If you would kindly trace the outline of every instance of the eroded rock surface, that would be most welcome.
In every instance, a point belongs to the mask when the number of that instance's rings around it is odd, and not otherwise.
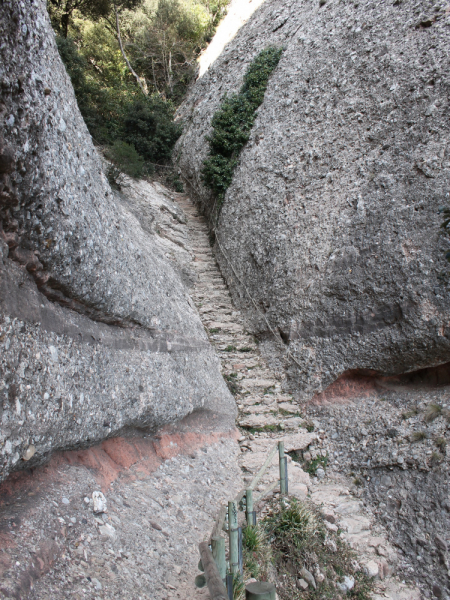
[[[445,267],[438,208],[448,202],[450,171],[448,110],[450,15],[446,2],[317,2],[268,0],[258,9],[193,88],[179,115],[186,125],[176,153],[181,171],[216,228],[218,260],[238,306],[243,309],[253,331],[263,336],[269,332],[265,317],[287,345],[296,362],[287,360],[298,389],[305,397],[323,389],[347,369],[366,368],[389,374],[400,373],[448,361],[450,355],[448,285],[437,277]],[[213,214],[214,202],[201,183],[202,163],[208,152],[206,136],[211,132],[211,120],[224,95],[238,90],[250,61],[268,45],[284,46],[284,53],[271,78],[248,144],[244,149],[218,219]],[[267,355],[281,354],[276,345],[267,342]],[[251,303],[244,286],[255,301]]]
[[[201,409],[220,416],[220,426],[225,430],[233,426],[235,405],[220,375],[217,361],[183,281],[189,286],[189,250],[183,247],[183,216],[162,188],[136,183],[122,199],[112,191],[102,171],[102,165],[79,111],[70,81],[59,57],[43,0],[3,3],[0,8],[0,21],[3,34],[0,56],[1,101],[0,170],[0,283],[0,480],[14,469],[36,466],[46,460],[52,451],[92,444],[132,427],[152,429]],[[172,242],[162,237],[166,229],[179,238]]]

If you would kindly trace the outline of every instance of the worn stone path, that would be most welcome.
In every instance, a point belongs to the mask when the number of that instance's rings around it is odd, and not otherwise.
[[[200,215],[192,201],[186,195],[176,195],[176,201],[186,214],[191,243],[195,256],[193,265],[198,277],[192,296],[209,336],[221,359],[223,375],[235,397],[239,410],[238,422],[242,435],[239,441],[241,453],[238,461],[246,481],[250,481],[264,461],[268,451],[278,440],[284,440],[286,452],[295,452],[297,456],[311,460],[326,453],[326,432],[320,428],[320,423],[303,418],[301,407],[294,400],[291,394],[283,392],[283,381],[281,376],[268,367],[253,336],[247,332],[240,312],[235,309],[230,294],[218,268],[210,243],[206,219]],[[339,528],[343,531],[342,536],[358,553],[360,563],[367,572],[377,579],[375,600],[420,600],[420,592],[399,581],[394,575],[398,558],[396,552],[387,539],[386,531],[377,523],[358,497],[351,494],[351,481],[340,475],[318,469],[317,476],[311,478],[289,455],[289,477],[290,493],[302,499],[308,497],[324,508],[329,528],[335,531]],[[257,489],[262,490],[278,477],[277,455],[271,467]]]

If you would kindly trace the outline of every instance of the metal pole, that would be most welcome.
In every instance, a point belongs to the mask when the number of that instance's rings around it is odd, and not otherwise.
[[[233,600],[233,574],[229,573],[226,577],[226,587],[228,596],[228,600]]]
[[[253,506],[253,489],[246,489],[246,515],[247,525],[256,526],[256,513]]]
[[[287,495],[286,474],[286,468],[287,462],[283,459],[285,459],[284,446],[284,442],[278,442],[279,456],[279,462],[280,484],[280,491],[281,495]]]
[[[233,575],[239,571],[239,544],[238,521],[237,503],[234,501],[228,501],[228,512],[229,534],[230,567],[231,571]]]
[[[239,562],[239,571],[242,576],[243,574],[243,536],[242,527],[238,527],[238,542]]]
[[[226,579],[226,567],[225,544],[225,538],[221,537],[215,537],[211,539],[212,547],[212,553],[218,569],[221,578],[224,582]]]

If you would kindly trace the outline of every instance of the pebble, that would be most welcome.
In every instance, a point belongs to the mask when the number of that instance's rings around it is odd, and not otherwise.
[[[102,492],[98,491],[94,491],[92,494],[93,504],[93,510],[94,514],[98,514],[102,513],[107,512],[107,503],[106,498]]]
[[[308,588],[308,584],[305,580],[301,578],[302,579],[298,579],[297,583],[297,587],[303,591],[306,591]]]
[[[300,570],[300,574],[305,581],[315,589],[316,589],[316,582],[314,576],[304,567]]]
[[[369,561],[363,565],[363,569],[367,576],[371,578],[375,578],[378,576],[379,572],[379,567],[377,563],[375,561],[371,560],[372,561]]]
[[[346,593],[349,591],[353,589],[355,582],[354,578],[351,576],[345,576],[342,582],[337,583],[338,588],[343,592]]]

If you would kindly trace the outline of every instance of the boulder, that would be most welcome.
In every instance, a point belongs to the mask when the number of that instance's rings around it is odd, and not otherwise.
[[[448,104],[449,42],[450,15],[443,4],[432,7],[428,2],[373,2],[367,0],[351,3],[268,0],[259,7],[193,87],[179,114],[185,129],[174,152],[184,178],[216,231],[216,254],[234,298],[253,332],[259,335],[268,356],[282,356],[300,394],[307,398],[322,390],[346,371],[360,369],[394,375],[447,362],[450,358],[449,296],[445,275],[447,268],[439,207],[449,203],[450,163]],[[270,80],[254,125],[218,216],[217,203],[202,183],[201,172],[208,150],[207,136],[211,133],[211,121],[224,96],[239,90],[248,65],[261,50],[273,44],[285,50]]]
[[[188,252],[181,244],[187,238],[182,211],[174,205],[169,192],[158,186],[132,184],[125,196],[113,192],[103,172],[104,167],[78,109],[71,82],[60,59],[44,0],[4,1],[0,7],[0,25],[3,32],[0,59],[0,481],[15,469],[32,468],[48,459],[53,451],[89,446],[104,439],[136,428],[150,432],[165,424],[177,421],[198,410],[214,418],[211,426],[224,431],[234,427],[235,403],[220,374],[219,362],[212,349],[188,291],[192,281]],[[151,224],[154,215],[160,215],[162,237]]]

